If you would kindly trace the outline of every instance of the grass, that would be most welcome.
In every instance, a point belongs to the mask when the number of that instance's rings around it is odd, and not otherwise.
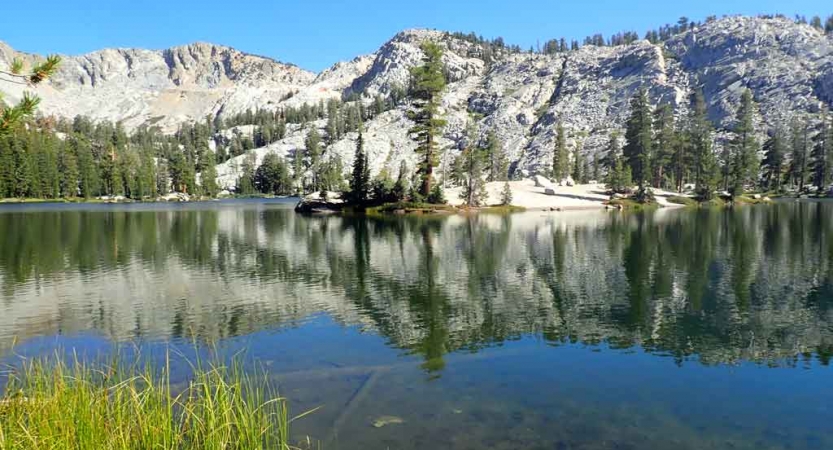
[[[699,206],[699,202],[693,198],[680,196],[669,196],[666,200],[670,203],[682,205],[689,207],[694,207]]]
[[[758,199],[750,196],[743,195],[733,198],[733,203],[738,204],[760,204],[767,203],[769,202],[762,197]]]
[[[44,198],[0,198],[0,203],[18,204],[25,203],[74,203],[86,201],[82,198],[69,198],[71,199],[63,198],[46,199]]]
[[[239,364],[227,366],[216,364],[205,365],[199,361],[193,367],[194,374],[187,384],[177,389],[171,386],[169,355],[162,370],[145,367],[89,363],[57,356],[24,361],[21,366],[12,370],[5,393],[0,402],[0,450],[25,449],[110,449],[114,450],[167,449],[185,450],[196,449],[291,449],[288,443],[288,426],[293,419],[288,419],[286,401],[274,393],[265,377],[253,377],[244,373]]]
[[[526,208],[518,206],[510,205],[495,205],[482,208],[478,211],[485,213],[496,214],[509,214],[518,212],[522,212],[526,211]]]
[[[617,207],[615,206],[619,206],[623,209],[630,210],[647,210],[657,208],[660,206],[655,202],[647,203],[642,203],[632,198],[617,198],[608,201],[606,205]]]
[[[721,208],[727,206],[727,202],[723,199],[719,197],[714,197],[714,198],[699,203],[701,207],[706,207]]]

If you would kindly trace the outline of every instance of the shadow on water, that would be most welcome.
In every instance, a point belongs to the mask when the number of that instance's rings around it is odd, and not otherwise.
[[[377,218],[307,217],[294,214],[287,204],[243,203],[191,208],[66,208],[0,212],[0,347],[7,352],[16,338],[19,352],[37,353],[58,346],[107,351],[113,343],[139,341],[156,350],[166,342],[211,341],[230,354],[241,350],[276,374],[298,409],[326,405],[321,411],[297,426],[298,433],[316,435],[335,448],[832,448],[826,426],[833,417],[829,367],[833,346],[833,209],[832,203],[794,203],[723,210],[699,209],[628,214],[599,212]],[[404,420],[373,427],[380,415]]]

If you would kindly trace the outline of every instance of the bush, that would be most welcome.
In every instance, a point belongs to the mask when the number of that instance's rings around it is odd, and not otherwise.
[[[633,197],[635,201],[639,203],[646,204],[655,203],[656,201],[655,197],[651,189],[646,187],[639,190],[635,193]]]
[[[442,205],[448,203],[444,196],[444,193],[441,186],[438,184],[434,184],[426,200],[430,204]]]

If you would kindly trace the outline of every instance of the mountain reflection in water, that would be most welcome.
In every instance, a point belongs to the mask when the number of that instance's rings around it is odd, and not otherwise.
[[[827,366],[833,345],[833,204],[818,202],[719,210],[683,210],[638,214],[592,212],[390,218],[308,217],[294,214],[287,203],[250,203],[186,208],[166,207],[12,210],[0,212],[0,341],[5,349],[30,337],[92,333],[116,340],[162,340],[195,336],[208,341],[300,324],[321,312],[342,325],[351,325],[382,336],[389,345],[420,357],[427,371],[441,370],[448,353],[474,351],[530,335],[553,345],[568,343],[602,344],[615,349],[639,348],[654,354],[673,357],[678,363],[693,359],[703,364],[731,364],[747,361],[770,365],[798,365],[815,359]]]

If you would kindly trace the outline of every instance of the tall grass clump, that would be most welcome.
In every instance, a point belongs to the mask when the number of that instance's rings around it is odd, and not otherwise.
[[[25,361],[11,372],[0,406],[0,450],[31,449],[136,449],[226,449],[289,449],[287,408],[284,400],[276,395],[265,377],[247,375],[236,362],[229,365],[196,363],[191,366],[193,374],[178,387],[172,387],[169,355],[160,369],[149,365],[100,364],[56,356]]]

